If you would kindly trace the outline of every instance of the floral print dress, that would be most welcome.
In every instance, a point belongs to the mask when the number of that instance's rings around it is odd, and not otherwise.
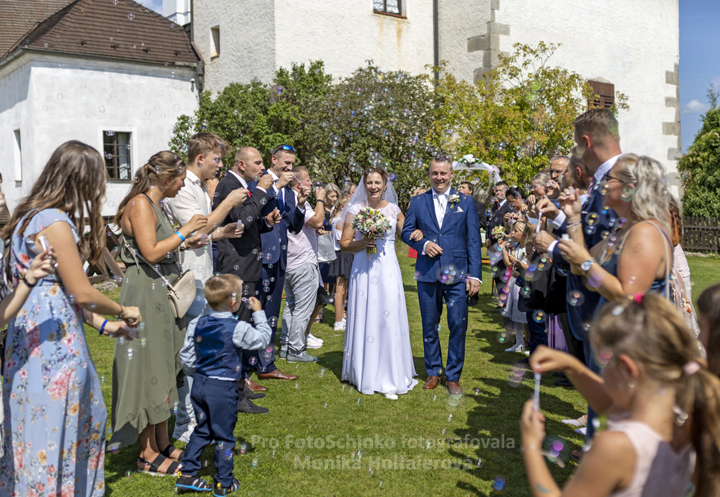
[[[85,340],[81,309],[63,287],[58,275],[51,275],[38,282],[22,309],[9,325],[4,362],[4,454],[0,462],[0,496],[46,497],[104,496],[105,427],[107,414],[100,387],[100,383]],[[34,215],[21,237],[16,231],[12,236],[11,259],[14,284],[18,282],[40,249],[28,238],[56,222],[69,223],[77,242],[78,236],[74,224],[64,212],[56,209],[46,209]]]

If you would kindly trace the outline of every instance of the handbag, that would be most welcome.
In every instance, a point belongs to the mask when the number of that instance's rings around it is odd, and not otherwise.
[[[176,319],[184,317],[194,300],[196,295],[195,279],[192,270],[187,270],[182,273],[173,286],[155,267],[147,262],[138,251],[131,248],[125,239],[123,242],[126,248],[132,255],[139,266],[138,258],[153,269],[163,281],[167,288],[167,295],[173,314]]]
[[[317,258],[319,263],[327,263],[336,260],[336,252],[335,252],[333,235],[331,232],[330,234],[326,234],[318,236],[318,244],[317,242],[318,249]]]

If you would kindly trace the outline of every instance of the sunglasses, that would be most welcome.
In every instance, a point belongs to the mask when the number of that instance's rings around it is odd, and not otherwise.
[[[295,148],[289,145],[281,145],[275,148],[276,149],[271,150],[271,154],[273,155],[277,154],[280,150],[283,150],[295,152]]]
[[[608,173],[604,175],[603,180],[605,182],[612,180],[618,181],[618,182],[622,183],[624,182],[620,179],[610,175],[609,173]]]

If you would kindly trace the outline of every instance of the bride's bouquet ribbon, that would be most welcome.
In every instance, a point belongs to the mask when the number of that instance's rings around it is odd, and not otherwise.
[[[391,229],[391,224],[387,217],[378,210],[369,207],[365,207],[358,212],[353,219],[352,223],[352,227],[363,235],[363,237],[373,239],[382,238],[385,233]],[[377,247],[373,246],[366,249],[367,256],[377,253]]]

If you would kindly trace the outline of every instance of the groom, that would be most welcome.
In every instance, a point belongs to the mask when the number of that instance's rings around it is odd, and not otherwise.
[[[482,275],[481,248],[478,216],[473,198],[459,193],[450,187],[454,174],[449,158],[434,158],[429,165],[429,174],[432,190],[413,198],[408,209],[401,236],[403,241],[418,252],[416,267],[418,293],[423,327],[425,365],[428,376],[423,389],[435,389],[439,383],[443,364],[438,329],[442,313],[443,297],[448,307],[448,321],[450,333],[445,374],[448,391],[452,395],[463,395],[459,381],[464,361],[468,311],[467,297],[478,293]],[[419,229],[424,239],[419,240],[412,234]]]

